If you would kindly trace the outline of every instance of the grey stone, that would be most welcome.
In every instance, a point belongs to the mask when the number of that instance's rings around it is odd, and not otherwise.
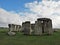
[[[38,18],[36,22],[35,21],[35,25],[34,34],[37,35],[49,34],[53,34],[52,25],[52,20],[48,18]]]
[[[14,32],[10,32],[12,31],[8,32],[8,33],[9,36],[13,36],[17,34]]]
[[[9,25],[9,30],[10,32],[14,31],[12,32],[17,31],[23,31],[24,34],[29,35],[33,35],[31,34],[38,35],[49,34],[53,34],[52,24],[52,20],[48,18],[38,18],[37,21],[36,20],[34,24],[29,23],[31,22],[30,21],[26,21],[22,23],[22,27],[19,25],[13,24],[9,24],[8,27]]]
[[[31,35],[31,26],[30,21],[27,21],[22,24],[22,29],[25,35]]]
[[[17,31],[20,31],[21,29],[21,25],[12,24],[8,24],[9,28],[9,31],[15,31],[13,32]]]

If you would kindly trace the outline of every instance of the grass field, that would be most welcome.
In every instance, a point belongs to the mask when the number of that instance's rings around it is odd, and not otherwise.
[[[0,45],[60,45],[60,31],[58,32],[54,32],[53,35],[49,36],[45,35],[47,36],[28,36],[21,34],[23,33],[17,32],[16,36],[8,36],[7,34],[8,30],[7,32],[8,29],[0,29]]]

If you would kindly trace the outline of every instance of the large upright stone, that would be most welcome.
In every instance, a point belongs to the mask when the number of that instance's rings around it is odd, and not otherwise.
[[[16,31],[21,31],[21,26],[20,25],[16,25]]]
[[[31,26],[30,21],[26,21],[23,25],[23,30],[25,35],[31,35]]]
[[[14,28],[13,24],[8,24],[9,27],[9,31],[13,31],[14,29]]]
[[[22,29],[21,25],[18,25],[18,31],[21,31],[21,27]]]
[[[14,23],[12,26],[13,30],[11,31],[15,32],[16,30],[16,25]]]
[[[25,29],[25,22],[22,23],[22,28],[21,29],[23,33]]]
[[[34,34],[37,35],[48,34],[52,34],[53,33],[52,26],[52,20],[48,18],[38,18],[36,22],[35,23],[35,27]]]
[[[32,35],[33,33],[34,35],[35,25],[36,24],[31,24]]]
[[[35,26],[34,35],[42,35],[42,25],[40,20],[39,20],[35,22]]]
[[[47,24],[48,34],[53,34],[52,24],[52,20],[49,20]]]

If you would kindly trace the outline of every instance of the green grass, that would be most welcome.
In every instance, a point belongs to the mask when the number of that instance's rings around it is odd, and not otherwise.
[[[7,29],[0,29],[0,45],[60,45],[60,31],[58,32],[54,32],[53,35],[47,36],[48,35],[44,36],[28,36],[21,34],[23,33],[17,32],[15,36],[8,36],[7,33],[8,32]]]

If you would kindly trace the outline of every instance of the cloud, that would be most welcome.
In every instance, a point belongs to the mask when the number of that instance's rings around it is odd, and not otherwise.
[[[9,12],[1,8],[0,9],[0,25],[1,27],[6,26],[9,24],[21,24],[20,17],[18,14],[11,11],[12,12]]]
[[[37,19],[38,17],[42,17],[51,18],[53,23],[51,24],[53,24],[53,28],[60,28],[60,1],[53,0],[47,1],[49,0],[42,0],[42,2],[39,2],[35,1],[31,3],[26,3],[25,6],[27,8],[32,12],[35,13],[34,15],[33,13],[32,19],[35,15],[36,13],[36,15]],[[28,15],[31,13],[27,14]]]

